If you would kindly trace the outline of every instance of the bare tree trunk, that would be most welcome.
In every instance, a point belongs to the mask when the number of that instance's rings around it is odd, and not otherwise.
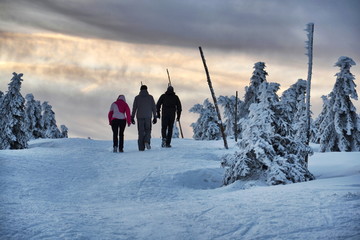
[[[225,133],[223,124],[221,118],[220,112],[218,106],[217,101],[212,84],[210,77],[210,75],[207,67],[205,58],[201,47],[199,47],[200,53],[202,59],[206,74],[207,78],[207,80],[210,90],[214,103],[215,107],[218,117],[218,121],[217,123],[220,129],[224,143],[224,147],[228,150],[228,146]]]
[[[238,96],[238,91],[236,91],[235,107],[234,126],[234,132],[235,142],[237,142],[237,112]]]
[[[310,142],[311,128],[310,126],[311,122],[310,99],[311,81],[312,74],[313,56],[313,42],[314,24],[312,23],[308,23],[306,31],[308,32],[307,51],[307,55],[309,59],[308,66],[307,86],[306,99],[306,107],[307,121],[306,128],[307,126],[306,132],[307,136],[307,140],[306,144],[309,145]],[[305,162],[308,167],[308,156],[309,158],[308,154],[305,159]]]

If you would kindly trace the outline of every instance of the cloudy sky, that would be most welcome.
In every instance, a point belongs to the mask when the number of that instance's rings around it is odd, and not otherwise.
[[[90,137],[96,139],[111,139],[111,131],[107,121],[107,115],[110,105],[119,94],[124,94],[131,108],[141,83],[146,84],[156,101],[167,88],[167,68],[170,73],[175,90],[183,104],[182,124],[186,138],[192,137],[192,130],[189,125],[197,119],[197,115],[187,111],[195,104],[203,102],[205,98],[211,98],[198,48],[202,47],[206,58],[216,95],[234,95],[237,90],[241,99],[244,94],[244,87],[249,84],[254,62],[265,61],[269,81],[281,83],[279,94],[299,79],[307,79],[307,58],[305,54],[306,24],[311,22],[315,23],[312,99],[312,108],[315,118],[320,111],[322,103],[320,97],[329,93],[333,86],[338,68],[333,66],[340,56],[348,56],[360,64],[360,0],[301,0],[211,0],[152,0],[0,0],[0,90],[5,93],[13,72],[23,73],[22,94],[33,93],[37,100],[49,102],[55,112],[58,125],[65,124],[69,129],[71,137]],[[136,127],[132,126],[125,131],[126,139],[135,139],[137,135]],[[153,127],[153,137],[160,137],[160,123]],[[360,77],[360,68],[357,64],[352,69],[353,74]],[[354,101],[359,113],[360,105],[358,101]]]

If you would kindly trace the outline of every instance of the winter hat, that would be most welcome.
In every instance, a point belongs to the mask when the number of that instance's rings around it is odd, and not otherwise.
[[[174,92],[174,88],[171,86],[170,85],[167,89],[168,92]]]
[[[146,85],[142,85],[140,89],[141,90],[147,90],[147,86]]]

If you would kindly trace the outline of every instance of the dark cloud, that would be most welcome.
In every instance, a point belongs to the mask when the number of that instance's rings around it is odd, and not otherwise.
[[[324,48],[333,46],[337,43],[360,50],[356,39],[360,38],[360,33],[358,29],[360,3],[356,0],[339,1],[329,0],[313,1],[309,0],[301,1],[267,1],[259,0],[237,1],[192,1],[188,0],[178,1],[163,0],[159,1],[132,0],[124,1],[109,0],[101,1],[59,1],[53,0],[23,1],[4,1],[2,8],[5,12],[2,21],[14,21],[18,23],[52,31],[85,37],[101,38],[138,43],[155,44],[190,47],[201,45],[212,48],[250,52],[259,52],[263,51],[272,52],[281,51],[290,53],[302,51],[301,45],[305,38],[302,32],[307,22],[315,22],[316,26],[317,40],[324,42]]]

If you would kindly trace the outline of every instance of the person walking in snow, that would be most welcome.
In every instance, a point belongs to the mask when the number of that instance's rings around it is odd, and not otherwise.
[[[110,124],[112,129],[113,135],[113,152],[123,152],[124,142],[124,131],[126,126],[126,122],[130,127],[131,123],[130,108],[126,102],[125,97],[124,95],[119,95],[116,101],[111,104],[110,109],[108,114],[109,126]]]
[[[173,86],[169,86],[164,94],[161,95],[157,103],[157,117],[160,118],[160,111],[162,108],[161,121],[162,121],[161,125],[162,143],[162,147],[171,147],[171,142],[173,131],[173,127],[175,119],[175,114],[176,116],[176,120],[179,122],[182,109],[181,104],[179,97],[175,94]]]
[[[140,89],[140,93],[135,98],[133,103],[131,123],[135,125],[135,115],[137,119],[138,137],[138,147],[139,151],[144,151],[146,146],[147,149],[151,149],[150,141],[151,139],[151,128],[152,130],[151,120],[152,116],[153,118],[152,124],[156,124],[157,121],[156,116],[156,107],[155,102],[153,96],[149,94],[146,85],[142,85]]]

